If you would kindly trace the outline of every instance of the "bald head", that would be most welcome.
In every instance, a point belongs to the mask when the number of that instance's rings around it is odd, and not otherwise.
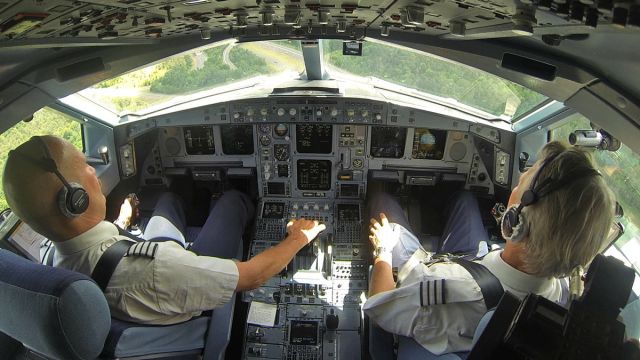
[[[104,219],[105,204],[95,172],[86,162],[85,156],[70,143],[65,140],[51,136],[44,136],[39,139],[35,136],[21,145],[12,152],[7,160],[3,177],[3,187],[10,207],[19,217],[38,232],[54,241],[62,241],[78,235],[92,227]],[[64,216],[57,205],[59,192],[64,185],[58,177],[37,164],[37,161],[47,157],[46,148],[57,166],[58,170],[67,181],[80,184],[86,189],[89,195],[89,207],[86,212],[75,218],[68,218]],[[36,163],[27,159],[36,159]]]

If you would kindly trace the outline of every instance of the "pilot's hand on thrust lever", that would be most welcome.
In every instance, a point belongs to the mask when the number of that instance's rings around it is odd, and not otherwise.
[[[122,203],[119,214],[117,220],[113,222],[120,227],[125,230],[132,224],[139,215],[139,209],[138,209],[140,202],[135,194],[129,194]]]
[[[399,240],[399,233],[392,227],[384,213],[380,213],[380,223],[374,217],[369,221],[371,222],[369,238],[374,249],[380,249],[380,252],[390,254]]]
[[[295,220],[290,220],[287,226],[287,231],[289,236],[301,242],[301,246],[305,246],[314,239],[315,239],[318,234],[326,229],[326,225],[322,224],[315,220],[312,221],[303,218]]]

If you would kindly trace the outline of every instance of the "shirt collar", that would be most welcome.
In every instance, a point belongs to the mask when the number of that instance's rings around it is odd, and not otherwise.
[[[61,254],[66,255],[70,255],[87,249],[93,246],[98,245],[104,241],[119,234],[117,227],[113,224],[106,221],[102,221],[92,228],[81,234],[75,237],[65,241],[55,243],[56,250]]]
[[[549,278],[539,277],[525,273],[513,267],[504,261],[501,256],[502,251],[494,251],[486,255],[482,262],[503,284],[517,291],[528,293],[543,294],[549,291],[554,284],[554,278]]]

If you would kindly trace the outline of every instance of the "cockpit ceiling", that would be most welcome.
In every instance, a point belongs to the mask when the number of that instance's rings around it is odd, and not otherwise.
[[[360,38],[373,29],[384,35],[391,31],[416,32],[455,38],[488,38],[530,35],[546,35],[544,41],[551,44],[562,41],[563,37],[591,33],[595,28],[611,31],[636,31],[640,23],[640,5],[632,1],[616,2],[612,0],[589,1],[515,0],[462,0],[376,1],[372,0],[335,2],[319,1],[182,0],[178,1],[155,0],[83,1],[42,1],[25,0],[0,2],[0,42],[40,39],[41,41],[90,39],[113,41],[117,39],[154,39],[199,33],[206,38],[213,32],[225,32],[240,37],[269,36],[306,37],[311,36]]]

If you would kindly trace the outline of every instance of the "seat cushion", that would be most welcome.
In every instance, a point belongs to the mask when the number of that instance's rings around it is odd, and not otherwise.
[[[66,359],[95,359],[101,350],[110,327],[110,314],[106,300],[97,285],[89,278],[84,275],[63,269],[50,267],[34,263],[6,250],[0,250],[0,304],[2,304],[2,316],[0,316],[0,331],[20,342],[27,348],[51,358]]]
[[[143,325],[112,319],[112,325],[101,356],[109,358],[124,357],[184,351],[204,348],[205,336],[210,318],[205,316],[201,316],[182,323],[171,325]]]
[[[440,355],[435,355],[423,347],[412,338],[402,336],[398,336],[399,343],[398,346],[398,354],[397,359],[400,360],[416,359],[425,360],[433,360],[437,359],[442,360],[455,360],[466,359],[468,352],[451,353]]]

